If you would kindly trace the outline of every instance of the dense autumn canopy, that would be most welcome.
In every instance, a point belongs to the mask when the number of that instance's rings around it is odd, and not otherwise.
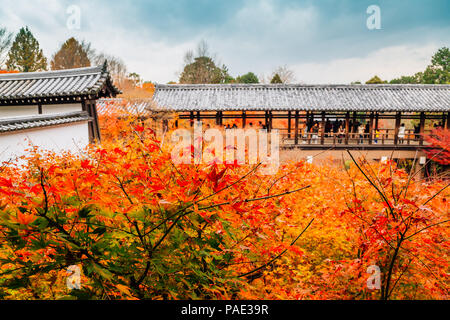
[[[284,164],[276,175],[261,175],[259,166],[217,165],[174,165],[170,158],[170,145],[157,139],[148,123],[129,118],[110,116],[101,118],[103,138],[102,144],[92,146],[80,154],[43,154],[31,146],[31,154],[16,165],[3,166],[0,170],[0,273],[0,297],[8,299],[52,299],[69,298],[92,299],[430,299],[448,299],[448,180],[425,180],[396,167],[395,163],[369,163],[354,153],[354,162],[346,167],[331,165],[311,165],[302,161]],[[79,266],[82,274],[81,289],[68,290],[66,282],[68,266]],[[371,289],[367,287],[368,268],[375,265],[381,269],[381,289]]]

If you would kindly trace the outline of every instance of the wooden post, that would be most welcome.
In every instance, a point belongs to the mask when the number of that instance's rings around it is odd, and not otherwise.
[[[322,117],[321,120],[322,124],[321,135],[321,145],[325,144],[324,143],[325,133],[325,113],[326,112],[322,111],[321,116]]]
[[[369,122],[369,144],[372,144],[373,134],[374,117],[374,112],[371,112]]]
[[[295,111],[295,145],[299,144],[298,143],[299,129],[299,111],[297,111],[299,110]]]
[[[345,144],[347,145],[349,141],[349,128],[350,116],[350,112],[348,112],[346,113],[345,126],[346,126],[345,129]]]
[[[190,126],[193,127],[194,123],[194,112],[191,111],[190,114]]]
[[[291,111],[288,111],[288,137],[290,140],[291,136]]]
[[[266,130],[268,130],[268,124],[269,126],[268,120],[269,122],[268,117],[268,111],[265,111],[265,122]]]
[[[197,111],[197,121],[199,121],[200,123],[201,119],[200,111]]]
[[[91,120],[88,124],[88,129],[89,141],[90,143],[94,142],[95,138],[94,137],[94,133],[92,121]],[[88,101],[84,100],[82,102],[82,110],[88,112],[89,115],[91,115],[91,112],[89,108]]]
[[[447,113],[447,117],[446,128],[449,129],[450,129],[450,112]]]
[[[220,125],[220,111],[217,111],[216,114],[216,125]]]
[[[353,133],[357,131],[356,128],[357,128],[356,123],[356,117],[357,113],[355,112],[353,112],[352,121],[353,122],[352,125],[352,131]]]
[[[273,118],[272,111],[269,111],[268,115],[269,117],[269,122],[268,131],[270,132],[272,129],[272,124]]]
[[[376,112],[375,121],[375,129],[378,130],[379,126],[379,114],[380,113]]]
[[[245,128],[246,124],[246,112],[244,111],[242,111],[242,128]]]
[[[398,143],[398,139],[399,129],[401,121],[401,112],[397,112],[396,115],[395,127],[394,136],[394,145],[397,145]]]
[[[419,135],[420,133],[419,141],[419,145],[423,146],[423,139],[425,123],[425,118],[426,120],[425,114],[426,113],[422,112],[420,114]]]

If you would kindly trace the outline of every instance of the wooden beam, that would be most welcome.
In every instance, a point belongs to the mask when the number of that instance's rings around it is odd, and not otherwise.
[[[269,124],[268,121],[269,121],[268,116],[268,111],[265,111],[265,126],[267,131],[268,129]]]
[[[288,137],[290,140],[291,136],[291,111],[288,111]]]
[[[352,120],[352,129],[351,127],[352,132],[356,132],[357,131],[356,127],[357,129],[356,122],[356,118],[357,114],[355,110],[353,113]]]
[[[89,142],[92,143],[93,143],[95,139],[94,138],[94,133],[92,121],[91,119],[88,123],[88,128]],[[89,106],[86,100],[83,100],[82,103],[82,111],[86,111],[90,117],[90,115]]]
[[[423,137],[424,133],[425,121],[426,117],[424,112],[421,112],[420,115],[419,133],[420,134],[419,141],[419,145],[423,146]]]
[[[349,127],[350,117],[350,112],[346,112],[345,125],[345,144],[347,145],[349,141],[349,133],[350,125]]]
[[[299,110],[295,111],[295,145],[299,144],[298,143],[299,133],[299,111],[297,111]]]
[[[216,122],[215,120],[216,124],[216,125],[220,125],[220,111],[217,111],[216,114]]]
[[[380,113],[376,112],[375,121],[375,129],[378,130],[379,126],[379,114]]]
[[[308,110],[306,113],[306,123],[305,121],[306,125],[306,130],[309,134],[309,129],[308,125],[309,127],[309,121],[310,113]]]
[[[398,143],[398,137],[399,131],[401,120],[401,112],[397,112],[396,115],[395,127],[394,136],[394,145],[397,145]]]
[[[321,127],[322,125],[321,132],[321,145],[325,144],[324,143],[325,133],[325,113],[326,112],[322,111],[321,116],[321,124],[322,122]]]
[[[92,100],[92,104],[91,105],[92,109],[92,113],[94,120],[94,127],[96,135],[97,142],[100,142],[101,140],[100,126],[99,125],[97,109],[96,104],[96,100]]]
[[[369,144],[372,144],[373,135],[374,117],[374,112],[372,112],[370,113],[369,124]]]
[[[272,111],[269,111],[269,122],[268,131],[270,132],[272,129],[272,124],[273,118]]]

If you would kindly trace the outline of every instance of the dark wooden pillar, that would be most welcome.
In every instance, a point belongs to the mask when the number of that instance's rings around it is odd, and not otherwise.
[[[89,141],[90,143],[94,142],[95,138],[94,137],[94,132],[92,120],[88,122],[88,131]],[[87,112],[89,116],[91,115],[91,111],[89,107],[89,101],[83,100],[82,103],[82,110]]]
[[[269,123],[268,111],[265,111],[265,124],[267,131],[268,129],[269,125],[268,121]]]
[[[349,140],[349,131],[350,127],[349,123],[350,121],[350,112],[346,112],[345,125],[345,144],[348,144]]]
[[[290,140],[291,136],[291,111],[288,111],[288,137]]]
[[[38,104],[38,114],[42,114],[42,104]]]
[[[269,117],[269,124],[268,129],[269,133],[271,131],[273,127],[272,122],[273,122],[273,118],[272,111],[269,111],[268,115]]]
[[[399,131],[401,120],[401,112],[398,112],[396,113],[395,122],[394,140],[394,144],[397,145],[398,143],[398,137]]]
[[[308,110],[306,113],[305,123],[306,125],[306,132],[309,133],[309,116],[310,112]]]
[[[244,111],[242,111],[242,128],[245,128],[246,124],[246,112]]]
[[[379,126],[379,114],[380,113],[376,112],[375,121],[375,129],[378,130]]]
[[[447,117],[446,128],[449,129],[450,129],[450,112],[447,113]]]
[[[442,127],[443,129],[446,128],[446,122],[447,116],[445,112],[443,112],[442,117]]]
[[[369,144],[372,144],[373,134],[374,117],[374,112],[372,112],[370,113],[369,124]]]
[[[322,125],[321,123],[322,128],[321,131],[321,145],[325,144],[324,143],[325,133],[325,113],[326,112],[322,111],[321,116],[321,121]]]
[[[96,135],[96,139],[99,143],[101,140],[101,136],[99,123],[98,118],[98,114],[96,104],[96,100],[92,100],[91,103],[92,113],[94,120],[94,127]]]
[[[423,112],[421,112],[420,115],[419,133],[420,134],[419,141],[419,145],[423,145],[423,139],[425,124],[425,118],[426,120],[425,113]]]
[[[201,121],[201,116],[200,111],[197,111],[197,121]]]
[[[100,133],[100,129],[98,119],[96,104],[96,100],[86,100],[82,102],[82,110],[87,112],[88,114],[92,119],[89,123],[88,127],[89,132],[89,136],[90,142],[94,142],[95,141],[100,142],[101,138]]]
[[[353,112],[352,121],[353,122],[352,125],[352,132],[356,132],[357,130],[356,119],[357,113],[355,112]]]
[[[190,114],[190,126],[193,127],[194,123],[194,112],[191,111]]]
[[[299,144],[298,143],[299,131],[299,111],[295,111],[295,145]]]
[[[215,120],[216,124],[216,125],[220,125],[220,111],[217,111],[216,114],[216,122]]]

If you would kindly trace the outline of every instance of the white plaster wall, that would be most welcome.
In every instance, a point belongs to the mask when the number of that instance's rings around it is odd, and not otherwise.
[[[27,105],[23,106],[0,106],[0,120],[6,118],[22,117],[38,115],[38,106],[36,105]]]
[[[11,160],[25,154],[25,149],[29,147],[29,141],[43,150],[60,151],[72,151],[73,153],[77,153],[89,144],[88,122],[77,122],[79,123],[67,124],[61,126],[40,128],[33,130],[10,132],[0,134],[0,162]]]
[[[64,113],[82,111],[82,107],[81,103],[74,103],[70,104],[60,104],[46,105],[42,105],[42,114],[53,114]]]

